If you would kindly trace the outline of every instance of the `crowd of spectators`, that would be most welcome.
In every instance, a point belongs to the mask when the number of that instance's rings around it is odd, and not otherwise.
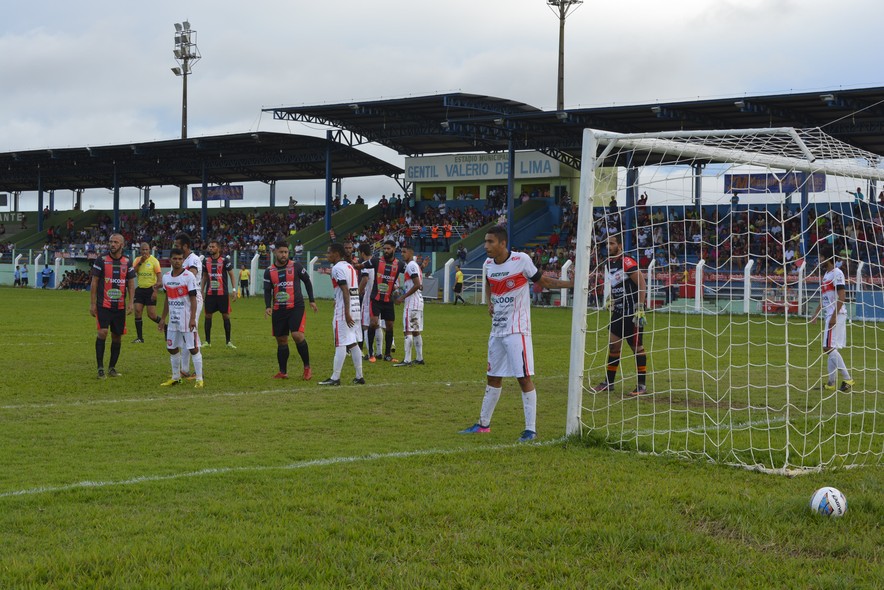
[[[89,287],[91,279],[90,274],[83,270],[76,269],[74,270],[65,271],[61,281],[58,287],[59,289],[74,290],[85,290]]]

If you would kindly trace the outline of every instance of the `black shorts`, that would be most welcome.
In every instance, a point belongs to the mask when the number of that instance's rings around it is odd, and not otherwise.
[[[19,278],[15,279],[14,280],[14,285],[12,286],[20,286],[21,284],[21,279]]]
[[[454,288],[454,293],[462,293],[463,289],[463,283],[455,283]]]
[[[133,302],[135,304],[141,304],[147,306],[156,306],[156,301],[153,297],[154,291],[152,287],[142,288],[136,286]]]
[[[28,284],[28,277],[24,277],[22,278],[21,279],[21,285],[23,286],[27,286]]]
[[[220,312],[224,314],[230,313],[230,304],[229,297],[226,293],[225,295],[206,295],[204,302],[204,313],[210,313]]]
[[[286,336],[294,332],[304,332],[306,321],[305,307],[302,305],[289,309],[283,309],[273,310],[271,314],[272,326],[273,337]]]
[[[249,286],[249,281],[245,280],[241,280],[243,281],[240,281],[240,288],[243,290],[247,290]]]
[[[104,329],[109,328],[112,334],[122,335],[125,334],[125,328],[126,310],[113,310],[102,307],[98,307],[97,312],[97,324],[99,329]]]
[[[635,325],[634,320],[634,316],[630,315],[626,316],[618,315],[613,315],[611,320],[610,331],[615,335],[626,341],[629,346],[634,349],[643,344],[643,328]]]
[[[372,304],[371,315],[375,317],[379,317],[385,321],[395,321],[395,306],[393,301],[385,302],[381,302],[376,300],[372,300]]]

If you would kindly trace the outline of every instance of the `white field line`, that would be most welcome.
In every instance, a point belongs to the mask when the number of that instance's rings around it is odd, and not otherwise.
[[[118,486],[125,486],[206,476],[273,471],[287,471],[344,464],[417,457],[454,455],[470,453],[512,449],[535,446],[542,446],[561,443],[564,439],[557,439],[528,444],[516,443],[453,449],[430,449],[385,453],[375,453],[361,456],[333,457],[301,461],[285,465],[271,466],[222,467],[162,475],[149,475],[120,480],[94,481],[85,481],[55,486],[45,486],[4,492],[0,493],[0,498],[29,496],[83,489],[91,489]]]
[[[342,382],[342,386],[324,388],[314,384],[305,384],[287,388],[271,389],[256,391],[241,391],[211,392],[204,389],[203,393],[168,395],[134,398],[119,398],[87,400],[76,400],[40,403],[29,403],[0,405],[0,410],[21,410],[103,405],[151,403],[157,402],[235,397],[255,395],[286,394],[298,394],[313,391],[333,391],[348,392],[366,389],[411,386],[415,387],[428,385],[427,381],[420,381],[407,383],[399,382],[370,382],[365,385],[354,386],[346,385]],[[485,380],[475,379],[447,382],[440,381],[433,383],[441,388],[455,386],[474,385],[480,387],[484,386]],[[542,376],[541,381],[567,378],[567,375]],[[189,387],[186,380],[182,385],[168,391],[180,391]],[[211,389],[211,382],[206,382],[206,389]],[[518,386],[513,382],[513,388]]]

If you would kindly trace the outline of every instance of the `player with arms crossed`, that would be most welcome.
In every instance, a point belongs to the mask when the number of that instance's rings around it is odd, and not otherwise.
[[[289,246],[285,240],[276,241],[274,253],[274,263],[264,271],[264,283],[265,315],[272,318],[272,332],[277,341],[277,356],[279,371],[273,378],[278,379],[287,379],[287,364],[290,353],[288,341],[290,335],[304,364],[303,379],[309,381],[312,377],[312,370],[310,365],[309,348],[304,335],[306,320],[305,306],[301,286],[302,282],[306,288],[311,309],[317,312],[312,283],[308,273],[300,263],[289,259]]]
[[[236,300],[236,284],[233,266],[229,258],[222,256],[219,241],[211,240],[208,247],[209,255],[203,262],[202,290],[205,304],[205,312],[204,327],[206,339],[205,348],[210,346],[213,313],[220,312],[222,315],[227,347],[234,349],[237,347],[231,342],[231,324],[230,320],[231,302]],[[229,278],[229,289],[228,287],[227,278]]]
[[[115,368],[120,354],[122,336],[125,331],[125,316],[133,312],[134,287],[136,274],[128,258],[123,255],[124,239],[121,234],[111,234],[108,243],[108,254],[96,259],[91,271],[90,314],[97,319],[97,337],[95,345],[99,379],[105,379],[104,364],[104,352],[107,335],[110,330],[112,340],[108,374],[111,378],[119,376]]]
[[[528,255],[511,252],[508,248],[508,237],[505,227],[496,226],[489,229],[485,236],[485,251],[489,258],[485,261],[486,279],[490,294],[488,310],[492,320],[491,331],[488,344],[487,382],[478,423],[460,432],[464,434],[489,433],[493,413],[500,396],[503,377],[516,377],[521,388],[525,420],[525,428],[518,442],[528,442],[536,438],[536,391],[532,378],[534,371],[533,349],[531,335],[530,298],[530,280],[550,289],[573,288],[573,281],[564,281],[547,276],[537,269]]]
[[[424,365],[422,348],[423,314],[424,303],[422,293],[422,275],[421,268],[414,259],[414,251],[412,246],[406,244],[403,248],[403,259],[406,263],[404,287],[405,291],[401,296],[396,299],[396,304],[404,303],[403,320],[405,343],[403,362],[393,365],[399,367],[412,365],[411,359],[412,349],[414,347],[415,357],[414,365]]]
[[[609,353],[606,380],[593,388],[594,392],[612,392],[620,360],[622,344],[624,338],[635,354],[638,378],[637,387],[631,392],[630,396],[639,396],[647,393],[646,383],[647,359],[643,343],[645,281],[638,264],[633,258],[624,255],[620,234],[612,234],[608,237],[607,244],[609,253],[607,279],[611,287],[611,321],[609,331]]]
[[[333,364],[333,372],[330,378],[319,382],[319,385],[330,386],[340,386],[340,376],[347,354],[351,356],[355,369],[354,384],[365,384],[362,369],[362,355],[358,343],[361,337],[361,327],[358,322],[361,316],[358,282],[356,271],[346,258],[347,254],[343,245],[339,243],[332,243],[327,250],[327,261],[332,264],[331,278],[334,288],[335,307],[332,327],[335,341],[335,354]]]
[[[172,372],[172,377],[160,386],[174,386],[182,383],[181,375],[182,359],[181,350],[187,348],[193,361],[196,377],[195,388],[204,388],[202,370],[202,355],[199,347],[200,343],[197,328],[198,308],[197,303],[200,287],[195,276],[188,270],[184,268],[184,251],[179,248],[173,248],[170,253],[171,271],[163,275],[162,285],[166,295],[164,307],[158,330],[163,331],[168,326],[166,333],[166,343],[170,356]]]
[[[384,241],[382,258],[374,257],[362,265],[363,270],[368,269],[373,269],[375,273],[375,279],[372,289],[372,298],[371,321],[368,333],[369,342],[373,342],[379,323],[379,319],[383,319],[385,323],[385,348],[383,360],[391,362],[395,362],[391,355],[393,348],[393,327],[395,319],[394,294],[399,277],[405,270],[405,264],[395,257],[396,243],[392,240]]]
[[[837,379],[839,370],[843,378],[840,391],[846,393],[851,392],[854,382],[838,349],[846,347],[846,320],[847,316],[846,301],[846,282],[845,277],[841,269],[836,267],[833,253],[829,251],[824,254],[825,258],[824,265],[826,271],[821,284],[821,301],[811,318],[810,322],[816,323],[821,311],[825,312],[823,327],[823,350],[828,356],[828,380],[824,387],[828,390],[835,390],[837,386]]]
[[[202,272],[203,265],[198,255],[192,251],[192,238],[187,234],[182,232],[175,236],[174,247],[181,249],[184,255],[183,268],[190,271],[196,279],[198,285],[201,284]],[[182,377],[190,380],[196,378],[190,371],[191,359],[189,349],[185,347],[181,351],[181,371]],[[197,304],[195,316],[198,323],[203,307],[203,294],[201,289],[198,289],[197,296]]]

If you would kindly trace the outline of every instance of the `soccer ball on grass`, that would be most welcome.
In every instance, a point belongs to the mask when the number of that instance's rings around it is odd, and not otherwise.
[[[817,490],[812,496],[810,503],[811,510],[816,513],[826,516],[835,517],[840,517],[847,511],[847,500],[843,493],[833,487],[824,487]]]

